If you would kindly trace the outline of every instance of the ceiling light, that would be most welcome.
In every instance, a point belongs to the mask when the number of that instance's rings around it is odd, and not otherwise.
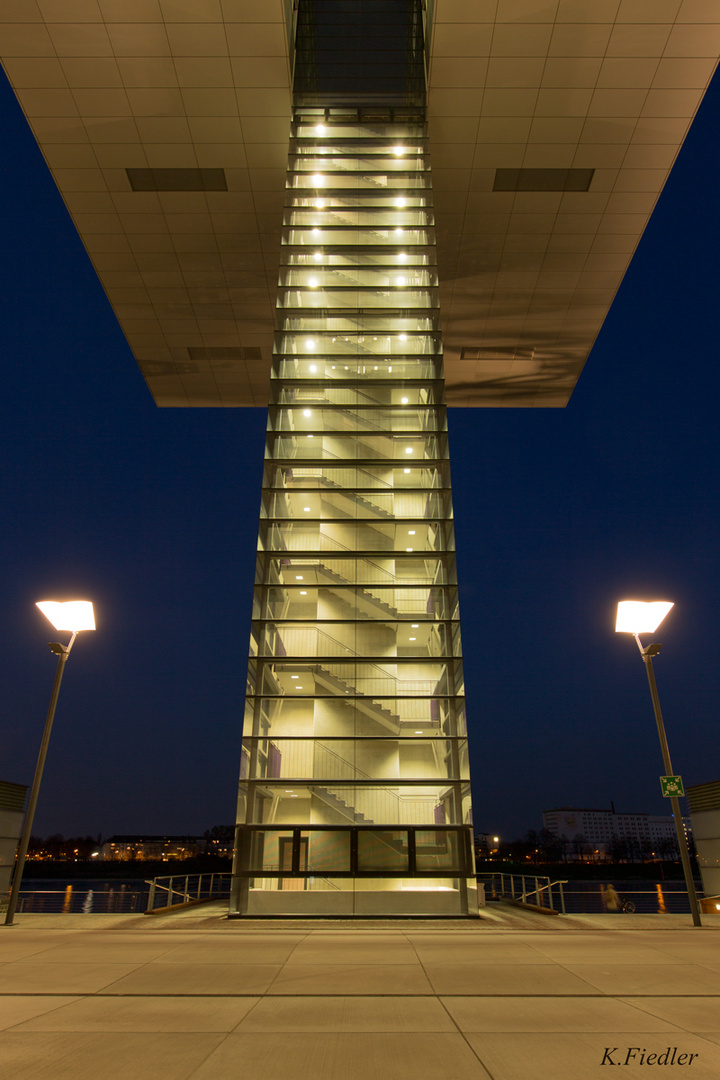
[[[320,123],[316,125],[315,129],[316,133],[321,135],[325,133],[326,129],[324,125]]]
[[[393,147],[393,153],[397,156],[402,156],[405,151],[404,146],[397,146]]]
[[[401,208],[405,206],[407,201],[403,198],[401,197],[394,200],[395,204],[396,207]]]
[[[315,365],[311,365],[309,366],[309,370],[311,373],[315,373],[317,370],[317,366]]]
[[[399,339],[402,341],[406,341],[407,339],[407,335],[402,333],[399,335]]]
[[[297,686],[294,688],[296,691],[300,691],[303,690],[303,687],[301,686]]]
[[[413,452],[413,448],[411,447],[406,447],[405,449],[405,453],[408,454],[412,454]]]
[[[421,729],[416,729],[415,732],[415,734],[423,734],[423,730]]]
[[[416,530],[408,530],[408,535],[416,535]]]
[[[322,199],[317,199],[315,203],[315,206],[319,209],[323,209],[326,205],[324,200]]]
[[[413,548],[411,547],[407,547],[406,550],[406,552],[413,552]]]
[[[308,434],[307,437],[309,439],[315,438],[313,434]]]
[[[312,183],[317,187],[323,186],[324,181],[324,177],[320,174],[315,174],[310,177]]]
[[[401,400],[401,404],[407,404],[409,400],[407,397],[402,397]]]
[[[411,641],[415,641],[417,640],[416,637],[411,636],[409,639]]]
[[[320,261],[322,257],[322,253],[320,251],[316,251],[314,254],[314,258],[316,261]]]
[[[407,256],[405,252],[400,252],[399,251],[398,256],[399,259],[404,261],[407,257]]]
[[[292,679],[294,680],[299,679],[299,676],[295,675],[292,675],[291,678]]]
[[[408,468],[404,468],[403,472],[406,474],[409,474],[411,470]]]
[[[394,230],[395,234],[401,234],[403,233],[403,229],[400,227],[396,227]]]
[[[300,581],[304,580],[303,576],[299,575],[296,575],[296,580]]]
[[[308,506],[304,507],[303,506],[303,511],[306,512],[310,512],[311,508]]]
[[[305,347],[309,350],[314,350],[315,346],[315,341],[312,339],[306,339],[305,343]]]
[[[306,417],[310,417],[312,414],[310,409],[304,409],[302,414]]]
[[[305,596],[307,595],[307,591],[301,590],[300,593],[301,596]]]
[[[317,288],[318,284],[318,279],[314,278],[310,278],[308,283],[310,288]]]
[[[320,233],[320,229],[316,227],[315,226],[312,230],[312,234],[315,235],[319,235]]]
[[[405,286],[406,284],[406,278],[401,276],[396,279],[397,286]]]
[[[411,628],[415,628],[415,629],[419,627],[419,624],[411,624]]]

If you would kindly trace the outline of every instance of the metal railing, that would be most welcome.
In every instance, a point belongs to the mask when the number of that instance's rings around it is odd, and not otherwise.
[[[150,889],[145,914],[149,914],[191,904],[229,898],[231,873],[208,873],[191,875],[172,875],[157,877],[146,882]]]
[[[485,884],[487,895],[565,914],[599,914],[614,910],[625,913],[654,914],[679,914],[690,912],[688,893],[682,881],[644,882],[631,881],[615,883],[620,903],[616,909],[608,908],[604,884],[596,881],[566,880],[552,880],[548,877],[514,874],[495,873],[487,875],[479,875],[478,880]],[[696,881],[697,897],[703,896],[701,883]]]
[[[616,910],[623,913],[652,914],[684,914],[691,911],[687,888],[682,880],[675,881],[651,882],[643,883],[643,887],[638,887],[638,882],[615,881],[616,891],[619,895],[619,906]],[[612,908],[608,909],[604,884],[599,882],[585,882],[571,881],[569,889],[564,890],[568,912],[580,914],[598,914],[606,912],[613,912]],[[701,882],[695,881],[697,898],[704,897]]]
[[[129,889],[125,887],[98,889],[86,887],[69,886],[64,888],[54,889],[21,889],[18,898],[17,913],[48,914],[130,914],[141,911],[147,895],[145,888]],[[7,909],[7,896],[0,900],[0,911]]]
[[[567,879],[553,881],[548,877],[544,877],[499,873],[494,873],[482,879],[488,885],[490,893],[494,896],[541,908],[548,911],[566,913],[565,894],[563,888],[567,883]]]

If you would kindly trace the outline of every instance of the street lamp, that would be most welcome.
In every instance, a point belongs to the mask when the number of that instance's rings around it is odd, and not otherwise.
[[[65,664],[78,632],[95,629],[93,606],[90,601],[72,601],[66,602],[40,601],[36,605],[57,630],[72,632],[67,646],[55,641],[49,644],[51,651],[58,656],[58,662],[28,807],[18,853],[5,922],[5,926],[13,924],[20,886],[26,858],[52,726]]]
[[[666,778],[673,778],[673,773],[652,663],[652,658],[658,654],[661,648],[659,643],[643,646],[639,635],[655,631],[673,606],[673,602],[661,601],[649,603],[629,600],[619,602],[617,611],[616,632],[624,632],[633,634],[646,668],[664,765]],[[670,795],[677,838],[694,925],[700,927],[702,923],[691,869],[688,849],[679,802],[677,795]]]

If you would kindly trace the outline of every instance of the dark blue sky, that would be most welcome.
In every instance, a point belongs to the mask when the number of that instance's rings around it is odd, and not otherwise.
[[[7,84],[0,85],[3,149],[0,163],[2,311],[0,606],[0,778],[30,784],[56,662],[45,644],[56,635],[34,607],[35,600],[75,594],[95,601],[99,630],[80,636],[67,666],[36,821],[37,833],[196,832],[233,820],[265,420],[262,410],[160,410],[155,407]],[[662,766],[643,666],[632,638],[613,633],[615,604],[619,598],[674,599],[677,605],[658,636],[666,645],[655,666],[675,770],[690,784],[720,778],[720,740],[717,732],[720,683],[714,639],[720,628],[718,376],[720,81],[715,79],[570,403],[566,410],[451,410],[450,427],[477,828],[510,837],[541,826],[542,809],[567,804],[659,813],[670,810],[658,791]]]

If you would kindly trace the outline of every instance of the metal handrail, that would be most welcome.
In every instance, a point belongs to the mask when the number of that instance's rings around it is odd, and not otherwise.
[[[558,886],[561,913],[566,915],[565,899],[563,886],[568,883],[568,879],[561,879],[553,881],[548,877],[543,877],[498,873],[491,874],[493,893],[523,904],[531,904],[529,897],[536,896],[537,902],[536,907],[540,907],[546,910],[555,911],[553,892],[553,887]],[[528,889],[525,881],[535,882],[535,887]],[[543,894],[547,895],[548,903],[547,908],[542,902]],[[496,878],[500,878],[499,889],[496,888]],[[519,878],[519,884],[516,892],[516,882]],[[506,886],[506,878],[509,885],[509,890]]]
[[[173,907],[225,898],[229,895],[229,885],[230,873],[211,873],[194,875],[166,875],[148,880],[144,882],[150,886],[146,914],[150,914],[157,910],[166,910]],[[155,901],[158,890],[166,893],[167,904],[156,906]],[[177,882],[183,883],[176,888],[173,883]],[[174,897],[182,898],[174,903]],[[227,878],[227,890],[224,886]]]

